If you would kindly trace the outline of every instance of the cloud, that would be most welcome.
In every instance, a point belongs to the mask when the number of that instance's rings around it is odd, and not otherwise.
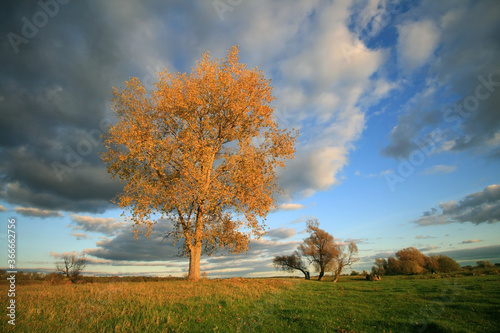
[[[76,237],[77,241],[78,240],[88,239],[89,238],[88,234],[84,233],[70,233],[70,235]]]
[[[265,76],[273,79],[277,119],[281,126],[301,128],[306,138],[298,144],[296,157],[281,174],[281,184],[290,196],[307,196],[340,183],[338,174],[347,163],[349,154],[364,128],[366,110],[390,92],[395,83],[380,76],[372,77],[389,56],[385,49],[369,49],[346,24],[353,11],[349,2],[304,1],[298,0],[265,2],[261,1],[244,2],[224,14],[223,22],[211,2],[180,3],[175,6],[160,4],[154,6],[129,0],[100,2],[91,0],[83,2],[72,2],[60,8],[59,13],[27,43],[14,46],[6,39],[1,45],[5,70],[0,78],[0,107],[2,111],[0,130],[0,200],[18,205],[77,213],[102,213],[116,207],[109,201],[124,188],[119,182],[111,179],[98,155],[102,150],[99,135],[106,131],[106,122],[110,123],[108,103],[112,86],[119,86],[131,76],[136,76],[151,88],[155,70],[165,67],[171,72],[188,71],[204,50],[210,50],[213,56],[220,58],[231,45],[240,44],[242,61],[263,70]],[[6,7],[2,12],[0,33],[6,36],[11,32],[22,35],[22,18],[40,10],[36,2],[23,2],[19,5]]]
[[[264,236],[274,240],[283,239],[287,239],[292,237],[296,234],[296,230],[291,228],[276,228],[278,229],[273,229],[269,231]]]
[[[468,240],[462,241],[462,244],[467,244],[481,242],[484,240],[473,239],[472,240]]]
[[[429,211],[423,213],[422,217],[414,222],[422,226],[437,225],[451,223],[463,223],[468,222],[476,224],[487,223],[494,223],[500,221],[500,185],[490,185],[482,191],[469,194],[458,202],[451,201],[438,204],[441,212],[437,209],[433,208]]]
[[[131,227],[121,229],[115,237],[106,239],[96,242],[96,248],[86,249],[85,253],[95,257],[108,260],[129,261],[164,261],[175,260],[179,252],[179,248],[173,245],[171,241],[162,237],[170,230],[170,224],[164,223],[158,223],[155,227],[155,232],[148,238],[140,234],[136,240]]]
[[[2,205],[0,205],[0,212],[4,212],[9,210]]]
[[[418,250],[422,252],[434,251],[435,250],[439,248],[436,246],[430,246],[423,248],[419,248]]]
[[[115,218],[107,218],[86,216],[82,215],[70,214],[72,221],[75,225],[73,227],[74,230],[82,230],[88,232],[95,232],[102,233],[108,236],[112,236],[117,234],[120,230],[124,229],[128,225],[125,222],[116,220]]]
[[[421,174],[427,175],[436,174],[442,175],[450,173],[455,171],[457,168],[456,166],[440,165],[435,165],[433,166],[428,168],[421,172]]]
[[[500,32],[500,23],[497,18],[500,12],[500,3],[484,1],[456,4],[424,0],[421,5],[428,9],[424,14],[419,7],[411,8],[399,21],[400,32],[405,32],[404,44],[398,44],[398,55],[402,55],[402,66],[407,66],[410,71],[420,67],[427,79],[420,84],[413,79],[415,95],[399,108],[403,111],[390,135],[390,143],[381,151],[384,156],[407,158],[410,153],[427,146],[432,153],[466,151],[494,158],[500,156],[500,114],[497,107],[500,102],[498,87],[500,80],[500,45],[497,41],[497,37]],[[438,130],[440,135],[439,143],[429,148],[429,133]],[[411,36],[423,31],[421,43],[409,43]],[[436,49],[437,37],[432,37],[430,32],[435,31],[437,26],[439,30],[439,45]],[[476,22],[470,27],[463,22]],[[419,17],[420,21],[414,22],[413,17]],[[401,78],[401,83],[405,82],[406,78]]]
[[[353,242],[357,245],[362,244],[369,244],[370,242],[365,238],[347,238],[349,239],[345,239],[342,243],[344,244],[342,245],[346,245],[352,242]]]
[[[435,238],[437,237],[429,236],[418,235],[414,238],[419,239],[430,239]]]
[[[398,58],[399,65],[407,72],[411,72],[426,63],[433,53],[438,45],[440,32],[435,23],[430,20],[422,20],[424,21],[410,22],[398,27],[398,31],[399,35],[397,48]]]
[[[36,217],[44,218],[55,217],[63,217],[62,213],[58,211],[46,210],[35,208],[18,207],[14,209],[16,212],[25,216]]]
[[[477,261],[484,260],[494,262],[500,262],[500,245],[493,245],[491,246],[479,247],[468,249],[460,249],[442,252],[440,253],[447,256],[457,261],[460,265],[475,265]]]
[[[187,270],[188,259],[179,257],[182,241],[174,245],[170,239],[163,238],[172,227],[168,222],[161,222],[155,225],[153,234],[148,238],[141,234],[135,239],[131,229],[121,229],[115,237],[107,238],[97,242],[96,247],[84,250],[93,263],[99,265],[122,266],[162,266],[174,268],[176,273]],[[272,264],[272,259],[275,255],[292,252],[302,241],[287,240],[295,234],[294,229],[280,228],[269,231],[272,239],[267,239],[268,233],[265,238],[251,239],[247,253],[233,254],[217,254],[210,257],[202,255],[201,262],[201,270],[206,272],[211,276],[232,276],[236,271],[243,275],[248,275],[254,272],[264,272],[271,273],[275,270]]]
[[[305,207],[304,205],[300,204],[289,203],[285,203],[278,206],[280,207],[277,207],[281,210],[295,210],[304,209]]]
[[[66,252],[61,253],[53,252],[53,251],[48,254],[56,259],[61,259],[66,256],[79,256],[83,254],[76,252],[78,251]]]

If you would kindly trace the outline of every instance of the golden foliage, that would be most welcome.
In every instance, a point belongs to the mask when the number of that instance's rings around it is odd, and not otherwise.
[[[106,152],[101,156],[111,174],[126,183],[116,202],[124,209],[129,209],[136,226],[146,226],[148,236],[158,218],[170,217],[174,224],[173,236],[175,240],[184,239],[186,252],[199,270],[199,258],[202,244],[209,253],[221,247],[233,252],[246,251],[249,235],[239,230],[244,227],[258,236],[263,229],[265,217],[274,205],[273,193],[280,190],[275,168],[284,166],[284,159],[293,157],[297,133],[279,129],[274,120],[273,109],[269,104],[274,99],[269,81],[255,68],[251,70],[239,62],[238,47],[232,47],[224,60],[212,59],[206,51],[189,74],[161,72],[153,90],[148,93],[138,78],[131,78],[122,89],[114,88],[112,104],[117,120],[105,138]]]

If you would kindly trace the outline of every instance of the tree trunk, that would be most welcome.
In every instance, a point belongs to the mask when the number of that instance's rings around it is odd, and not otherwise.
[[[324,270],[321,270],[319,274],[318,281],[319,281],[323,278],[324,274]]]
[[[310,280],[310,276],[309,271],[306,271],[299,268],[296,269],[299,269],[305,276],[305,278],[306,280]]]
[[[198,281],[201,277],[200,270],[201,248],[202,250],[201,242],[198,244],[192,245],[190,251],[189,272],[188,276],[188,280],[193,281]]]
[[[337,282],[340,276],[344,265],[341,263],[339,263],[337,267],[334,271],[334,280],[331,282],[335,283]]]
[[[195,231],[194,240],[190,247],[190,258],[189,269],[188,280],[192,281],[196,281],[200,280],[201,276],[200,271],[200,264],[202,248],[203,234],[203,210],[199,207],[197,213]]]

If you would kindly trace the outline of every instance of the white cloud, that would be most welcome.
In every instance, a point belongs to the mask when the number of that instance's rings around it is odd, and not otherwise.
[[[84,233],[70,233],[70,235],[76,237],[77,241],[78,240],[88,239],[89,238],[88,234]]]
[[[291,228],[276,228],[278,229],[273,229],[269,231],[265,234],[265,237],[267,237],[273,240],[283,239],[287,239],[292,237],[296,234],[296,230]]]
[[[57,217],[63,217],[62,213],[58,211],[40,209],[36,208],[32,208],[18,207],[14,209],[16,212],[25,216],[38,217],[42,218]]]
[[[278,209],[279,208],[281,210],[295,210],[304,209],[305,207],[305,206],[301,204],[291,203],[286,203],[279,205]]]
[[[482,242],[482,240],[477,239],[473,239],[471,240],[466,240],[462,241],[463,244],[467,244],[472,243]]]
[[[116,234],[127,225],[125,222],[116,220],[115,218],[107,218],[86,216],[82,215],[70,214],[72,220],[76,225],[72,226],[74,230],[83,230],[89,232],[99,232],[104,234],[108,236],[112,236]]]
[[[436,174],[442,175],[450,173],[455,171],[457,168],[456,166],[440,165],[435,165],[433,166],[428,168],[421,172],[421,174],[427,175]]]
[[[425,20],[423,21],[411,22],[398,27],[399,36],[397,50],[399,64],[405,72],[411,72],[424,64],[431,56],[438,45],[440,37],[440,31],[436,24],[430,20]]]
[[[435,238],[437,237],[429,236],[418,235],[414,238],[419,239],[426,239]]]
[[[277,105],[278,110],[285,110],[290,125],[301,129],[301,137],[308,139],[299,142],[294,160],[288,161],[285,170],[280,173],[280,182],[290,196],[296,193],[300,196],[309,196],[318,191],[325,190],[340,182],[338,174],[348,162],[348,156],[354,142],[360,137],[365,125],[365,108],[386,95],[392,88],[392,84],[382,79],[372,79],[372,76],[386,60],[388,55],[383,49],[373,50],[366,47],[358,38],[356,34],[349,30],[346,24],[351,14],[349,2],[337,2],[334,4],[322,3],[315,7],[316,24],[304,17],[299,35],[294,41],[295,45],[288,45],[288,53],[278,65],[283,78],[276,86]]]

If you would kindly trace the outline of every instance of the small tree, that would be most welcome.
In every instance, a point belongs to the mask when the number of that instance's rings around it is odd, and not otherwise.
[[[62,257],[63,262],[56,265],[57,272],[64,274],[73,284],[79,279],[84,268],[86,267],[87,261],[83,256],[79,257],[75,255],[68,255]]]
[[[334,278],[333,281],[335,284],[338,280],[344,268],[352,265],[357,260],[356,256],[358,252],[358,248],[354,242],[351,242],[347,248],[347,252],[345,252],[345,246],[339,244],[335,245],[337,246],[336,256],[333,261],[333,274]]]
[[[339,255],[339,248],[335,245],[333,236],[324,230],[319,228],[319,223],[317,219],[311,219],[307,221],[307,231],[309,232],[310,236],[304,240],[304,244],[299,245],[299,250],[303,255],[308,257],[310,263],[314,265],[315,269],[319,272],[318,280],[321,280],[325,272],[333,268],[333,262]]]
[[[276,269],[280,269],[284,271],[292,272],[295,270],[299,270],[305,275],[305,279],[308,280],[310,279],[310,274],[305,263],[299,253],[296,253],[289,255],[276,256],[273,260],[273,264]]]
[[[494,268],[495,266],[489,261],[477,261],[476,263],[478,268]]]

